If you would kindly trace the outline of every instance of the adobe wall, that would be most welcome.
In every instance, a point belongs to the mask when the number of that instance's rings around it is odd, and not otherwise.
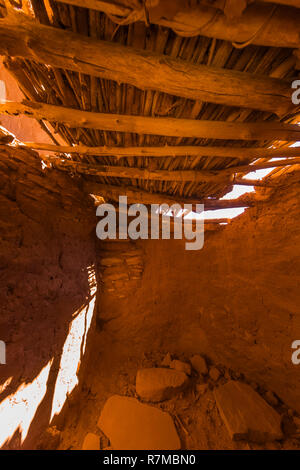
[[[88,279],[91,268],[95,260],[94,244],[95,236],[95,214],[93,206],[80,192],[75,181],[63,174],[52,170],[42,170],[40,161],[34,152],[0,146],[0,296],[1,300],[0,339],[6,343],[6,365],[0,365],[0,438],[11,429],[13,433],[5,448],[20,448],[27,424],[29,428],[24,448],[32,448],[50,421],[53,396],[64,345],[69,334],[70,325],[82,307],[89,303],[91,290]],[[17,394],[15,413],[11,412],[7,399],[14,396],[17,391],[34,383],[26,405]],[[35,401],[35,396],[42,399],[41,403]],[[42,372],[42,379],[36,381]],[[6,411],[1,408],[5,403]]]
[[[259,202],[256,208],[248,209],[221,232],[206,234],[204,248],[199,251],[186,252],[182,241],[138,241],[134,243],[143,253],[143,273],[141,283],[130,291],[125,298],[119,298],[115,292],[105,292],[100,301],[99,312],[102,330],[99,341],[103,352],[107,343],[116,352],[122,350],[124,354],[142,354],[151,351],[161,351],[186,354],[187,359],[193,352],[202,352],[213,359],[247,375],[250,380],[256,381],[274,391],[292,407],[300,411],[300,367],[292,364],[291,360],[293,340],[300,339],[300,226],[300,202],[299,172],[285,177],[268,202]]]

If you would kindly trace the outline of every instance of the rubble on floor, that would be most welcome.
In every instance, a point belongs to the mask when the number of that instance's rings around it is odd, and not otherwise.
[[[190,358],[174,356],[168,353],[155,359],[145,359],[140,362],[144,365],[138,369],[134,363],[133,377],[101,405],[102,411],[98,421],[83,440],[82,449],[100,449],[129,450],[142,449],[146,450],[209,449],[234,449],[238,450],[265,449],[300,449],[300,417],[280,400],[271,390],[267,390],[253,381],[247,381],[241,373],[212,362],[209,358],[195,355]],[[151,405],[142,401],[153,402]],[[125,376],[129,379],[127,372]]]

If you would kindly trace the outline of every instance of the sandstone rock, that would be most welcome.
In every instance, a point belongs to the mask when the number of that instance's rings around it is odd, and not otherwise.
[[[212,367],[209,371],[209,375],[212,380],[217,381],[219,378],[221,374],[219,370],[215,367]]]
[[[161,364],[162,366],[169,367],[172,361],[172,358],[170,353],[167,353],[164,358]]]
[[[268,403],[273,406],[277,406],[278,404],[278,400],[275,395],[271,391],[267,391],[265,394],[265,398]]]
[[[182,391],[187,384],[188,379],[185,373],[180,371],[164,368],[146,368],[138,371],[136,379],[136,392],[141,398],[148,401],[157,402],[171,398],[173,396],[180,391]]]
[[[190,360],[192,366],[198,374],[206,375],[208,372],[208,371],[205,359],[202,356],[198,355],[194,355]]]
[[[83,450],[100,450],[100,437],[95,434],[92,433],[88,433],[85,437],[83,442],[82,449]]]
[[[214,393],[219,411],[230,434],[233,440],[247,439],[247,440],[259,443],[280,439],[283,437],[281,429],[281,418],[279,414],[263,400],[261,396],[248,385],[235,381],[231,381],[226,384],[216,389]]]
[[[185,362],[177,360],[173,360],[170,364],[170,368],[180,371],[181,371],[188,375],[191,375],[191,365]]]
[[[140,403],[137,399],[129,397],[114,395],[106,401],[97,425],[109,439],[114,450],[176,450],[180,449],[180,441],[172,419],[170,415],[152,406]]]
[[[208,384],[204,383],[202,384],[198,384],[196,385],[196,389],[197,393],[201,396],[205,394],[208,389]]]

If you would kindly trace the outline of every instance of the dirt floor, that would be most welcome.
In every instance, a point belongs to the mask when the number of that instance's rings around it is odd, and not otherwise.
[[[261,449],[300,449],[300,437],[293,424],[293,419],[297,414],[278,399],[278,403],[274,408],[283,416],[283,429],[285,437],[282,441],[267,443],[261,445],[243,441],[236,442],[232,441],[219,413],[213,393],[214,388],[232,379],[249,383],[242,375],[217,364],[217,368],[221,371],[220,378],[216,382],[207,376],[200,378],[195,371],[191,377],[189,388],[184,392],[166,401],[152,405],[168,412],[172,416],[181,440],[182,449],[194,450],[211,450],[218,449],[223,450],[238,449],[242,450]],[[114,350],[108,337],[107,350],[103,343],[103,334],[99,331],[96,335],[102,344],[97,354],[93,354],[93,361],[90,369],[94,372],[89,374],[78,400],[71,404],[61,429],[61,438],[59,449],[81,449],[85,435],[89,432],[97,434],[100,438],[101,449],[110,449],[110,442],[97,426],[97,422],[105,402],[111,395],[117,394],[133,397],[137,397],[135,390],[135,381],[137,370],[144,367],[155,367],[160,366],[167,351],[151,352],[146,352],[141,357],[130,355],[130,347],[124,355],[124,346]],[[266,391],[256,384],[250,383],[264,398]],[[203,394],[197,391],[203,383],[207,383],[207,391]],[[177,359],[187,361],[188,357],[181,356]],[[210,360],[206,358],[209,367],[213,365]]]

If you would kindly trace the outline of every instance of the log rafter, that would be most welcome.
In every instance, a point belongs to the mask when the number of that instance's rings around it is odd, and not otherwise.
[[[103,197],[108,200],[112,200],[118,203],[120,195],[127,196],[128,203],[140,203],[148,205],[155,204],[167,204],[171,206],[174,204],[191,204],[195,210],[195,204],[204,204],[204,210],[216,210],[232,208],[249,207],[253,206],[257,202],[254,193],[245,194],[234,200],[222,200],[209,198],[201,199],[194,197],[187,198],[176,196],[178,197],[171,196],[165,193],[154,193],[130,186],[120,186],[98,183],[91,181],[84,181],[82,185],[84,192]]]
[[[140,179],[160,181],[198,182],[209,182],[214,183],[221,182],[229,185],[232,180],[231,174],[227,173],[222,174],[221,172],[209,170],[200,170],[196,171],[192,170],[176,170],[172,171],[166,170],[154,170],[143,168],[121,166],[101,165],[94,165],[82,163],[67,159],[63,160],[58,157],[49,157],[45,156],[43,159],[57,168],[67,171],[90,175],[135,179]]]
[[[88,8],[106,13],[114,22],[121,24],[147,20],[151,23],[172,28],[178,35],[187,36],[202,35],[208,37],[239,43],[250,42],[257,45],[275,47],[286,47],[295,48],[299,47],[299,32],[300,12],[286,7],[287,5],[294,6],[299,6],[299,2],[295,0],[282,0],[274,11],[274,5],[262,4],[255,4],[249,5],[240,17],[231,22],[224,13],[213,6],[203,5],[196,5],[192,7],[185,1],[181,0],[176,2],[175,0],[161,2],[158,6],[151,6],[151,3],[146,1],[147,11],[147,18],[145,18],[145,9],[140,6],[135,9],[131,9],[120,1],[116,3],[112,1],[86,0],[60,0],[60,2],[76,6]],[[170,4],[172,1],[172,9]]]
[[[144,168],[106,165],[94,165],[83,163],[68,159],[63,159],[53,156],[42,158],[57,168],[76,172],[89,175],[139,179],[163,181],[177,181],[184,182],[188,181],[196,183],[203,182],[208,182],[229,184],[234,181],[234,175],[239,174],[244,174],[255,171],[260,169],[282,167],[289,165],[300,165],[300,157],[292,160],[288,159],[272,162],[265,162],[252,165],[244,165],[236,166],[220,170],[160,170]]]
[[[283,80],[227,69],[204,65],[196,65],[186,61],[157,53],[135,49],[131,47],[79,35],[62,29],[44,25],[31,21],[24,15],[15,15],[0,20],[0,54],[15,57],[36,61],[56,67],[132,85],[140,89],[149,90],[154,90],[185,98],[224,105],[250,108],[277,114],[282,116],[295,110],[291,100],[290,84]]]
[[[24,114],[29,117],[41,120],[60,123],[72,128],[87,128],[108,131],[126,132],[148,135],[157,135],[232,140],[278,140],[294,142],[300,140],[300,127],[296,124],[289,124],[278,122],[256,122],[252,123],[246,122],[211,121],[173,118],[163,118],[127,115],[97,113],[41,103],[27,102],[22,103],[8,102],[0,104],[0,114],[17,115]]]
[[[249,158],[291,158],[300,157],[300,147],[291,147],[282,149],[258,147],[240,147],[194,146],[168,146],[168,145],[157,147],[114,147],[102,146],[91,147],[80,145],[69,146],[48,144],[33,142],[26,142],[26,147],[37,150],[42,150],[62,154],[76,154],[88,156],[111,156],[119,158],[123,158],[132,156],[137,157],[153,157],[157,158],[197,156],[213,157],[234,158],[243,160]]]

